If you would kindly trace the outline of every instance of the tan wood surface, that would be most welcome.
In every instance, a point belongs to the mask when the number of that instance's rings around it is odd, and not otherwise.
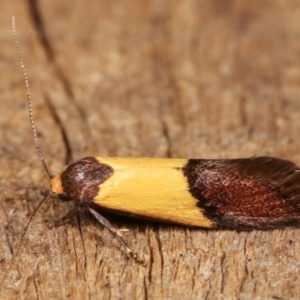
[[[147,263],[145,267],[123,257],[116,241],[84,211],[73,223],[53,230],[46,230],[44,221],[59,218],[74,205],[51,199],[38,212],[15,261],[11,263],[12,253],[16,250],[24,226],[48,187],[48,179],[38,159],[29,124],[24,84],[13,41],[10,17],[15,14],[20,45],[30,81],[36,125],[46,160],[53,173],[61,172],[69,162],[85,156],[231,158],[258,155],[273,155],[300,162],[300,1],[207,1],[189,0],[181,1],[95,0],[89,1],[5,0],[0,2],[0,87],[1,91],[0,122],[0,261],[1,299],[300,299],[300,230],[286,230],[241,232],[201,230],[112,216],[110,220],[118,227],[130,229],[123,237]]]

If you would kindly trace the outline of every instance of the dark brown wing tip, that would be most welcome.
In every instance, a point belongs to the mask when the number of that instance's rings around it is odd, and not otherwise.
[[[190,160],[183,170],[188,181],[191,194],[198,200],[198,205],[204,215],[215,223],[217,228],[224,228],[241,230],[258,229],[271,229],[291,227],[300,227],[300,171],[298,166],[287,160],[271,157],[252,157],[248,158],[225,160]]]

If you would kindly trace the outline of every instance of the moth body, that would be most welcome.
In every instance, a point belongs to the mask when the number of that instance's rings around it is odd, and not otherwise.
[[[50,187],[52,193],[57,194],[64,199],[75,200],[80,205],[109,210],[118,213],[153,220],[207,228],[220,228],[241,230],[258,229],[269,229],[300,226],[300,175],[299,168],[292,162],[278,158],[268,157],[258,157],[235,159],[219,159],[215,160],[201,159],[119,158],[88,157],[71,164],[65,171],[52,179]]]

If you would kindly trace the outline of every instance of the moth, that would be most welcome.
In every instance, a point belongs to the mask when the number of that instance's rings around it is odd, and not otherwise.
[[[80,159],[70,165],[61,173],[55,176],[50,172],[45,161],[39,144],[34,122],[28,79],[18,44],[15,27],[15,21],[13,17],[13,26],[14,38],[21,67],[23,72],[27,93],[27,97],[30,120],[37,150],[42,164],[50,179],[50,188],[48,194],[40,203],[36,211],[49,196],[57,196],[64,201],[74,201],[75,206],[67,215],[56,221],[49,227],[62,225],[72,217],[80,207],[86,208],[97,221],[104,226],[117,238],[127,254],[139,260],[126,243],[117,229],[101,214],[101,210],[107,210],[115,213],[147,219],[204,228],[241,230],[286,228],[300,226],[300,170],[298,166],[290,161],[278,158],[265,156],[233,159],[191,159],[87,157]],[[25,228],[24,235],[29,226],[34,214]]]

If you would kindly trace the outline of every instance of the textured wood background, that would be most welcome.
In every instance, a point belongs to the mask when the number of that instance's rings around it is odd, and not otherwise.
[[[112,216],[112,223],[131,230],[123,236],[138,254],[145,257],[146,267],[125,259],[111,235],[84,212],[71,224],[52,230],[45,230],[44,221],[60,217],[72,207],[72,203],[61,203],[57,200],[49,200],[36,216],[17,259],[11,264],[12,253],[16,250],[22,230],[48,187],[48,180],[38,160],[29,123],[24,85],[11,30],[11,15],[16,16],[19,41],[29,77],[36,124],[45,158],[53,172],[60,172],[70,161],[86,156],[138,156],[161,157],[226,158],[272,155],[290,159],[300,164],[300,4],[297,0],[276,1],[201,1],[197,0],[169,1],[165,0],[147,1],[130,0],[52,1],[41,0],[15,1],[0,1],[0,87],[1,91],[0,122],[0,261],[1,299],[274,299],[300,299],[300,251],[299,230],[254,231],[250,232],[213,231],[158,224]]]

